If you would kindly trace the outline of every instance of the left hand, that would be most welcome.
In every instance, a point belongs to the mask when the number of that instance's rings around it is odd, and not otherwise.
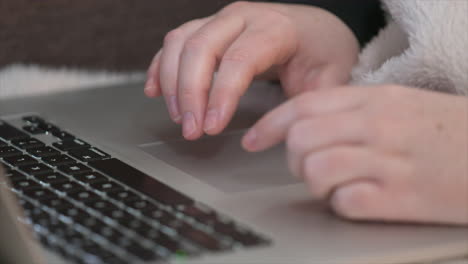
[[[286,140],[289,167],[294,174],[304,179],[315,199],[328,199],[335,212],[343,217],[356,220],[374,220],[468,224],[468,98],[398,86],[388,85],[375,87],[348,87],[305,93],[290,100],[266,115],[250,130],[243,140],[243,147],[250,151],[260,151]]]

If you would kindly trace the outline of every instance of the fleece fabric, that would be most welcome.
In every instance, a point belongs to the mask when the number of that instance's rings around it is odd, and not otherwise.
[[[372,84],[391,83],[468,96],[468,0],[383,0],[384,7],[388,14],[389,23],[363,50],[358,64],[353,71],[353,84]]]

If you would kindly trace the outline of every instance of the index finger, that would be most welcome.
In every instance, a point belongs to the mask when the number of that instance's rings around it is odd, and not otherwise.
[[[313,92],[307,92],[288,101],[268,113],[257,122],[247,133],[242,140],[242,145],[247,151],[256,152],[267,149],[279,143],[285,139],[290,128],[295,122],[305,119],[342,112],[355,110],[361,106],[364,101],[361,93],[357,92],[355,87],[344,87],[342,88],[329,90],[322,92],[317,91]]]

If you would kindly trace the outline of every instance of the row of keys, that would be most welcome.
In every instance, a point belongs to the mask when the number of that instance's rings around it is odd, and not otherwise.
[[[42,142],[7,124],[0,121],[0,138],[8,142],[0,141],[0,156],[5,164],[14,189],[22,195],[60,213],[81,225],[89,225],[87,219],[104,218],[131,232],[135,233],[144,240],[150,241],[174,254],[181,252],[198,252],[202,249],[210,251],[223,251],[238,245],[243,246],[255,246],[268,242],[256,234],[239,226],[232,221],[197,203],[190,198],[152,177],[114,158],[85,142],[67,133],[62,135],[64,139],[47,146]],[[32,116],[23,119],[30,131],[23,129],[29,133],[34,134],[43,131],[60,138],[54,134],[65,132],[38,117]],[[96,226],[89,226],[90,230],[101,236],[106,236],[112,241],[117,241],[122,235],[110,226],[104,222]],[[143,251],[133,255],[143,258],[155,259],[154,252]],[[132,245],[133,251],[137,252],[137,246]],[[6,132],[2,130],[2,126],[7,127]],[[101,229],[105,230],[101,235]]]

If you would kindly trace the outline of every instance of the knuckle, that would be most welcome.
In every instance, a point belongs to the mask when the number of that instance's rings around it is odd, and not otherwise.
[[[240,48],[235,48],[227,51],[222,60],[226,62],[245,63],[249,62],[250,55],[248,51],[246,49]]]
[[[262,13],[262,18],[265,23],[269,24],[273,23],[276,27],[285,28],[285,27],[289,29],[293,28],[294,23],[292,21],[290,17],[280,11],[279,11],[275,9],[271,8],[267,10],[268,11]]]
[[[286,140],[286,146],[289,151],[296,151],[302,149],[304,146],[304,140],[306,139],[305,130],[305,123],[303,122],[296,122],[296,123],[292,125],[288,132]]]
[[[165,45],[170,45],[170,43],[181,40],[182,38],[183,33],[181,29],[179,27],[168,32],[165,36],[163,41]]]
[[[225,7],[222,11],[225,12],[237,12],[245,10],[246,8],[250,8],[252,5],[253,4],[247,1],[237,1],[235,2],[230,4]]]
[[[184,51],[187,52],[197,52],[203,50],[207,43],[208,39],[208,38],[205,34],[201,33],[195,33],[195,34],[188,38],[185,43],[184,46]]]

